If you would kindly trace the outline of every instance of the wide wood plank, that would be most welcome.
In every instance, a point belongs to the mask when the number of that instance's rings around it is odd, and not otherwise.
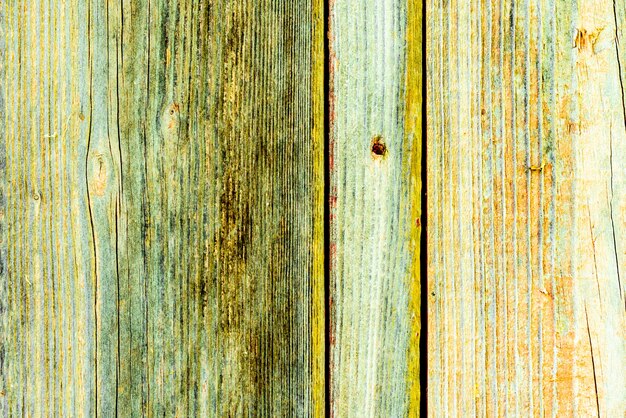
[[[2,3],[3,86],[2,161],[6,155],[4,210],[0,215],[0,262],[8,249],[2,291],[2,407],[8,416],[321,416],[324,410],[323,129],[323,3],[318,0],[279,2],[260,0],[202,2],[189,0],[90,1],[16,0]]]
[[[444,1],[427,1],[428,239],[428,384],[429,416],[623,416],[626,412],[626,323],[624,278],[626,250],[626,135],[623,76],[624,46],[620,43],[626,12],[624,2],[606,0]]]
[[[422,2],[412,0],[335,0],[330,2],[330,81],[329,210],[330,240],[329,244],[330,398],[330,416],[419,416],[420,271],[421,161],[421,22]]]

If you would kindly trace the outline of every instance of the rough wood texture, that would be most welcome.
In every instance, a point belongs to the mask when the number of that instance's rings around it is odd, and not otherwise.
[[[419,280],[421,133],[421,2],[412,0],[335,0],[330,2],[330,220],[330,416],[417,416],[419,412]]]
[[[430,416],[586,416],[623,417],[626,413],[626,326],[625,304],[626,240],[626,117],[623,84],[626,54],[622,41],[626,15],[626,2],[601,0],[449,1],[427,1],[428,184],[428,299],[429,326],[428,395]]]
[[[15,0],[2,2],[2,148],[0,179],[4,180],[4,158],[6,154],[6,189],[3,181],[0,243],[2,339],[2,412],[9,416],[271,416],[322,414],[324,406],[323,239],[323,75],[322,4],[320,0],[164,1]]]

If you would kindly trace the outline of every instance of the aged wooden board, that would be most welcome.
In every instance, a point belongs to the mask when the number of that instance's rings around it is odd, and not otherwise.
[[[421,0],[335,0],[330,2],[329,19],[330,75],[329,214],[330,234],[329,317],[330,321],[329,396],[331,416],[419,416],[419,399],[420,279],[419,275],[421,142]]]
[[[323,6],[320,0],[164,1],[11,0],[2,2],[2,155],[0,159],[3,209],[0,215],[2,350],[2,387],[0,407],[6,416],[244,416],[322,415],[324,404],[323,233]]]
[[[443,1],[427,0],[428,239],[428,386],[429,416],[584,416],[623,417],[626,413],[626,314],[625,310],[626,234],[626,118],[624,94],[626,51],[622,42],[626,20],[626,2],[605,0]]]

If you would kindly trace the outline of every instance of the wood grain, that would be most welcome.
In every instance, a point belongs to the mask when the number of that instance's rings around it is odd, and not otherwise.
[[[2,146],[1,169],[3,210],[0,214],[2,278],[2,400],[0,408],[7,416],[321,416],[324,408],[323,217],[323,3],[318,0],[173,1],[15,0],[2,3]]]
[[[427,1],[428,238],[428,384],[429,416],[593,416],[622,417],[626,412],[626,320],[624,287],[626,214],[626,133],[623,78],[624,48],[620,42],[626,14],[624,2],[603,0],[567,0],[483,1]]]
[[[421,200],[421,1],[391,0],[378,1],[335,0],[330,2],[329,42],[330,50],[330,143],[329,147],[330,235],[330,312],[330,416],[419,416],[419,383],[420,293],[419,260]]]

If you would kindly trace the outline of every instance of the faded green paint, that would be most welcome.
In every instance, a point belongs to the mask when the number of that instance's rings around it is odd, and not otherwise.
[[[260,0],[232,1],[96,1],[14,0],[2,4],[3,90],[4,107],[2,133],[6,162],[2,245],[8,247],[2,295],[3,316],[3,410],[10,416],[209,416],[306,415],[323,410],[323,370],[316,356],[323,355],[322,298],[321,210],[322,176],[316,173],[322,157],[320,110],[313,111],[313,93],[320,94],[320,50],[321,36],[311,34],[314,16],[319,25],[321,3],[304,0],[283,3]]]

